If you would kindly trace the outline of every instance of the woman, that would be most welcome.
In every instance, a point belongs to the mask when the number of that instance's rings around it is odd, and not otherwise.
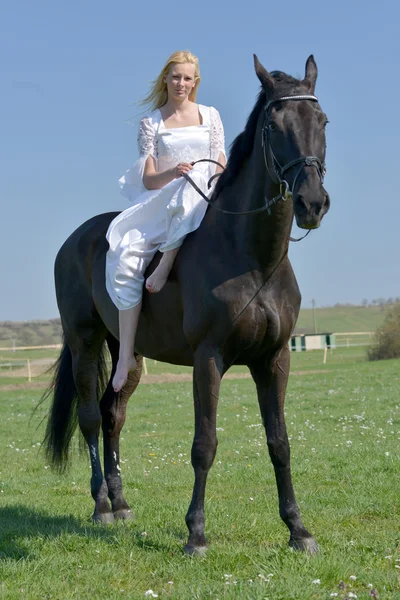
[[[127,380],[128,372],[135,369],[134,346],[137,327],[140,314],[145,270],[158,250],[164,253],[158,266],[146,282],[146,288],[151,294],[160,291],[166,282],[176,255],[187,234],[198,228],[207,208],[207,203],[182,176],[190,171],[190,177],[205,194],[210,194],[207,184],[210,177],[220,169],[211,163],[191,164],[196,160],[210,158],[226,165],[223,127],[218,111],[214,108],[196,104],[195,100],[200,80],[198,59],[192,53],[179,51],[170,56],[143,103],[151,105],[152,110],[140,123],[138,137],[140,158],[135,164],[120,180],[123,195],[129,198],[133,205],[113,220],[107,232],[107,239],[110,246],[106,259],[106,286],[112,300],[119,310],[120,352],[113,383],[114,391],[119,392]]]

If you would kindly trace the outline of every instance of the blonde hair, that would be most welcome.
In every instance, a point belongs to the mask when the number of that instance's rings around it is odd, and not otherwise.
[[[189,96],[189,100],[194,102],[196,98],[198,88],[200,81],[199,59],[189,51],[177,51],[169,57],[162,70],[155,81],[153,81],[148,95],[141,103],[141,105],[148,105],[151,110],[156,110],[166,104],[168,97],[167,85],[164,79],[168,75],[170,67],[175,64],[180,64],[189,63],[195,65],[195,84]]]

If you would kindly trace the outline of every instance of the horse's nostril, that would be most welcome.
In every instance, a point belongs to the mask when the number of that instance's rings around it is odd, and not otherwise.
[[[309,203],[304,197],[302,194],[298,194],[296,198],[295,204],[297,205],[298,209],[300,209],[302,211],[308,211],[310,207]]]

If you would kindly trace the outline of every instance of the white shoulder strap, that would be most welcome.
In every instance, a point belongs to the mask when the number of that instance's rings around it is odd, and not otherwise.
[[[199,105],[199,110],[202,116],[203,120],[203,124],[207,124],[210,128],[211,126],[211,120],[210,107],[200,104]]]

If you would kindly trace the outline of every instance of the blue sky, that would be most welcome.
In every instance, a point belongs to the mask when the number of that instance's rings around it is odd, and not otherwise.
[[[331,208],[320,229],[290,248],[290,254],[306,307],[314,297],[318,306],[400,295],[399,238],[400,199],[398,185],[400,167],[398,107],[400,92],[398,25],[400,9],[396,0],[375,2],[336,0],[322,3],[246,1],[234,8],[227,0],[188,3],[87,0],[66,2],[18,0],[2,1],[0,8],[0,52],[2,59],[0,85],[0,168],[2,287],[0,298],[0,321],[51,318],[58,315],[53,286],[53,262],[59,247],[76,227],[97,213],[128,208],[116,185],[119,177],[137,157],[136,130],[142,111],[137,105],[172,51],[188,48],[199,56],[202,78],[197,101],[217,107],[224,123],[228,146],[242,129],[260,88],[252,66],[254,51],[268,70],[280,69],[294,76],[303,76],[305,61],[312,52],[320,69],[316,92],[329,119],[326,186],[331,196]]]

